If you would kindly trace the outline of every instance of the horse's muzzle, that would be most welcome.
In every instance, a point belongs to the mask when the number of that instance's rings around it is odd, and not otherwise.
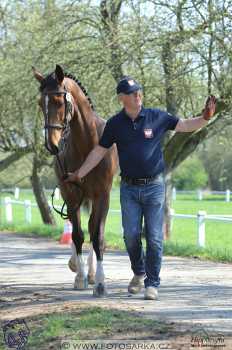
[[[45,146],[47,150],[48,150],[51,155],[57,155],[59,152],[59,148],[55,145],[51,144],[53,145],[48,144],[47,140],[45,140]]]

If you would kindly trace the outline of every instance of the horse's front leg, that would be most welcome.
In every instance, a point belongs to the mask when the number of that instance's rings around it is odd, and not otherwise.
[[[73,243],[72,244],[72,257],[69,263],[70,268],[70,264],[74,259],[74,264],[73,264],[76,275],[74,285],[74,289],[80,290],[88,288],[88,284],[84,266],[84,262],[82,254],[82,247],[84,240],[84,234],[81,228],[80,209],[79,209],[72,214],[72,225],[73,223],[72,239]]]
[[[93,201],[92,211],[89,222],[89,229],[90,235],[94,250],[96,254],[97,261],[97,265],[95,277],[95,283],[93,293],[93,295],[99,297],[103,297],[106,293],[105,278],[103,266],[104,237],[105,222],[109,207],[109,195],[105,195],[98,198]]]
[[[88,269],[88,274],[87,276],[88,280],[88,284],[95,284],[96,265],[96,255],[93,249],[92,243],[90,249],[89,254],[87,259]],[[76,259],[76,249],[74,243],[72,243],[72,255],[70,259],[68,264],[71,271],[73,272],[77,272]]]
[[[91,284],[95,284],[96,265],[96,255],[92,245],[91,245],[89,253],[87,260],[88,268],[88,283]]]

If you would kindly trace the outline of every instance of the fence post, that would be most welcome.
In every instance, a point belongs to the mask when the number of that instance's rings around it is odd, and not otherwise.
[[[176,200],[176,189],[177,188],[173,187],[172,192],[172,200]]]
[[[17,187],[15,187],[14,195],[15,199],[19,199],[19,195],[20,189]]]
[[[170,211],[171,220],[170,223],[170,230],[172,233],[174,217],[175,212],[173,208],[171,208]]]
[[[228,188],[226,191],[226,202],[230,202],[230,191]]]
[[[200,188],[198,191],[198,200],[202,200],[203,196],[202,194],[202,190]]]
[[[205,247],[205,220],[206,212],[204,211],[198,211],[197,219],[198,223],[198,246],[201,247]]]
[[[26,200],[24,201],[25,213],[25,220],[27,223],[31,223],[32,219],[31,201],[30,200]]]
[[[5,197],[4,201],[5,203],[5,210],[6,220],[7,222],[11,222],[13,221],[12,206],[11,198],[9,197]]]
[[[56,188],[55,191],[54,196],[55,194],[55,199],[58,200],[60,199],[60,192],[59,188]]]

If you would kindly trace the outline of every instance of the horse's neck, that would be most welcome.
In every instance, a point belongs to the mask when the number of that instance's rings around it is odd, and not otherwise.
[[[78,149],[78,153],[80,153],[85,158],[98,142],[98,137],[97,130],[95,122],[95,116],[91,106],[87,98],[79,87],[75,84],[75,88],[72,93],[77,105],[77,109],[75,109],[73,118],[71,126],[71,142],[73,143],[74,147]]]

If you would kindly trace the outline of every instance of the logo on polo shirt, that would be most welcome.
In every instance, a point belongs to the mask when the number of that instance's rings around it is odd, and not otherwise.
[[[153,130],[151,129],[144,129],[144,134],[145,138],[153,138]]]
[[[135,85],[135,82],[132,80],[128,80],[128,84],[131,86]]]

